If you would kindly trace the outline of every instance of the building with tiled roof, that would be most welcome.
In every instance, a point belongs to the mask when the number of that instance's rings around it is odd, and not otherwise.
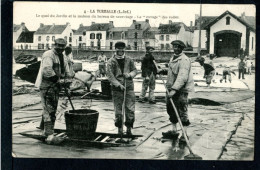
[[[114,27],[110,29],[109,30],[109,31],[107,39],[106,46],[109,48],[107,49],[113,50],[114,48],[115,43],[121,41],[119,42],[123,42],[127,44],[128,35],[128,31],[129,27]]]
[[[215,54],[218,56],[222,56],[239,57],[243,52],[243,55],[255,55],[255,17],[249,16],[245,16],[245,13],[238,17],[229,11],[226,11],[219,16],[215,17],[209,17],[203,16],[201,23],[201,49],[211,54]],[[198,47],[199,35],[199,17],[196,17],[195,24],[196,29],[194,31],[193,46],[195,50]]]
[[[15,49],[19,48],[18,49],[20,48],[20,44],[17,44],[16,42],[20,36],[23,32],[29,32],[29,31],[25,25],[25,24],[23,21],[20,25],[14,24],[13,25],[13,48]]]
[[[86,42],[86,46],[91,48],[92,49],[107,49],[107,41],[109,34],[109,30],[113,28],[114,28],[113,21],[109,21],[109,23],[99,23],[91,22],[93,23],[89,26],[89,30],[86,31]],[[85,44],[83,44],[83,48],[84,46]]]
[[[168,24],[160,24],[160,26],[158,28],[159,31],[158,32],[155,36],[156,40],[156,45],[158,49],[163,50],[171,50],[172,48],[173,47],[169,44],[173,41],[176,40],[180,40],[182,41],[188,46],[192,45],[193,32],[183,23],[181,22],[172,22],[170,19]]]
[[[73,35],[73,46],[77,46],[77,47],[81,48],[85,46],[86,46],[87,40],[87,38],[90,38],[86,36],[88,30],[89,32],[90,30],[90,26],[85,26],[82,24],[80,24],[78,29],[76,30],[75,31]]]
[[[41,23],[39,28],[38,28],[34,34],[34,47],[38,49],[48,49],[52,48],[54,44],[54,40],[58,38],[63,38],[67,41],[67,45],[72,47],[72,43],[73,31],[72,31],[70,23],[66,23],[65,25],[54,25],[56,24],[49,25],[45,25]]]

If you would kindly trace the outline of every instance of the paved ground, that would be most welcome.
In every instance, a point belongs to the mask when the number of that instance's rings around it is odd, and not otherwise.
[[[44,144],[36,140],[20,136],[19,132],[34,130],[39,124],[41,116],[41,109],[40,98],[37,91],[32,90],[29,94],[13,95],[13,155],[19,157],[37,157],[70,158],[99,158],[122,159],[183,159],[184,155],[189,153],[187,148],[176,150],[171,141],[163,141],[161,138],[161,133],[171,128],[163,99],[164,93],[162,84],[157,86],[157,98],[159,102],[155,105],[136,103],[136,120],[133,131],[134,134],[140,134],[145,135],[131,142],[137,146],[133,147],[106,148],[100,149],[100,148],[69,146],[53,146]],[[202,85],[196,86],[196,93],[190,95],[190,99],[203,95],[207,99],[218,101],[222,98],[227,99],[220,105],[206,105],[201,101],[189,105],[189,116],[192,123],[188,130],[188,135],[190,139],[193,151],[205,160],[252,160],[254,155],[254,107],[255,101],[252,92],[244,89],[250,89],[254,91],[254,75],[246,76],[246,80],[243,80],[246,85],[241,84],[240,88],[213,87],[207,89]],[[92,100],[92,104],[88,99],[82,100],[74,99],[73,101],[75,108],[87,108],[91,104],[91,109],[97,110],[100,113],[97,128],[97,132],[116,132],[117,130],[114,126],[114,120],[113,105],[111,100]],[[57,118],[56,128],[65,128],[64,119],[60,114]],[[14,87],[20,86],[24,83],[16,80]],[[58,111],[64,114],[64,110],[59,106]],[[235,82],[242,83],[234,77]],[[196,82],[202,82],[197,77]],[[222,86],[218,83],[212,86]],[[65,99],[61,98],[59,105]],[[138,97],[138,88],[136,94]],[[199,75],[202,71],[198,71]],[[92,87],[99,86],[97,84]]]

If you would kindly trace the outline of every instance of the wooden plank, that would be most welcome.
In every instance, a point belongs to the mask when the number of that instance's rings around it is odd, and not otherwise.
[[[103,142],[104,142],[110,138],[111,137],[107,136],[105,138],[100,141]]]
[[[102,137],[102,135],[100,135],[93,141],[96,141]]]

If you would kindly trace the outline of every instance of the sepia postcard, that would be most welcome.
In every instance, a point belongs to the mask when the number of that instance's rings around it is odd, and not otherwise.
[[[13,82],[12,105],[12,156],[20,158],[69,158],[179,160],[254,160],[255,98],[256,9],[254,4],[186,4],[164,3],[120,3],[90,2],[31,2],[20,1],[13,4],[13,67],[12,78]]]

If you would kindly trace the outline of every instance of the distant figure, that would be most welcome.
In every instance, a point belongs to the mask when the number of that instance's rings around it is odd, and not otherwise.
[[[106,77],[106,68],[107,58],[105,54],[104,56],[104,52],[101,52],[101,55],[98,56],[99,67],[100,75],[104,77],[105,75]]]
[[[65,48],[65,49],[63,53],[64,57],[64,60],[68,63],[69,69],[71,73],[74,72],[73,69],[73,65],[74,63],[72,59],[73,59],[72,50],[72,48],[68,46],[66,47]]]
[[[245,62],[246,66],[246,73],[250,75],[251,75],[251,60],[250,62],[249,58],[246,58]]]
[[[246,79],[244,77],[245,67],[246,65],[244,61],[243,62],[243,58],[240,58],[240,61],[238,65],[239,74],[239,78],[238,76],[239,80],[241,77],[241,73],[242,75],[242,79]]]
[[[202,57],[197,57],[197,59],[195,61],[199,62],[202,67],[203,65],[204,70],[205,70],[203,79],[204,78],[206,78],[206,82],[208,87],[209,87],[213,78],[215,74],[215,70],[212,59],[214,58],[211,59],[209,63],[205,63],[205,59]]]
[[[223,71],[223,76],[221,80],[220,81],[221,84],[224,79],[226,84],[227,80],[226,82],[227,78],[227,76],[229,81],[231,84],[232,80],[231,73],[235,75],[236,75],[235,72],[230,69],[230,67],[226,67]]]
[[[139,102],[145,103],[144,99],[148,88],[149,86],[149,103],[151,104],[155,104],[154,89],[155,91],[155,80],[157,72],[156,67],[153,61],[154,61],[154,58],[151,52],[155,49],[154,48],[149,46],[147,46],[146,49],[146,53],[144,58],[143,58],[141,67],[143,80],[141,93],[139,98]]]

